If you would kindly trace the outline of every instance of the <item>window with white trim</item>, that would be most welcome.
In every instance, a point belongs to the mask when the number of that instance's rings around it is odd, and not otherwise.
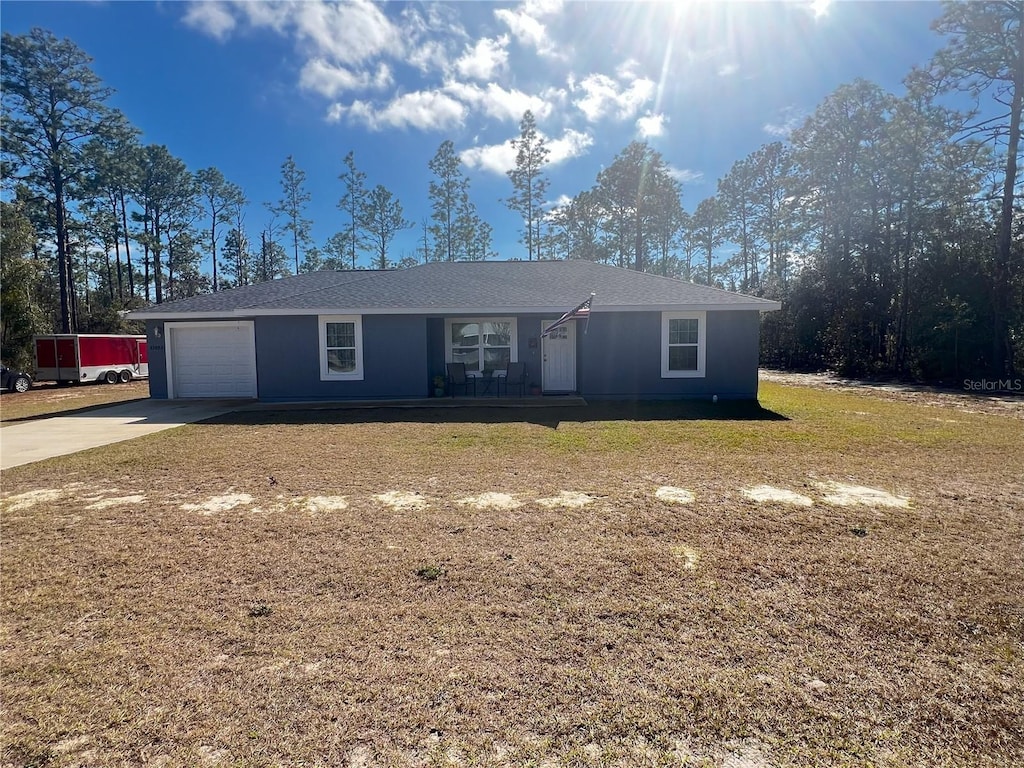
[[[705,352],[706,312],[662,312],[662,332],[661,336],[662,358],[662,378],[682,378],[689,377],[700,378],[705,376]]]
[[[319,317],[319,339],[320,377],[322,381],[339,380],[363,380],[361,316],[355,315],[329,315]]]
[[[509,362],[517,362],[517,327],[516,318],[448,318],[446,322],[446,362],[465,363],[467,373],[475,374],[485,371],[506,370]]]

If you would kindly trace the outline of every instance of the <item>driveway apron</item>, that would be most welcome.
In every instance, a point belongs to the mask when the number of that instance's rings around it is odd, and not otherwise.
[[[0,469],[4,470],[25,464],[131,439],[228,413],[247,401],[227,400],[138,400],[73,414],[48,417],[0,427]]]

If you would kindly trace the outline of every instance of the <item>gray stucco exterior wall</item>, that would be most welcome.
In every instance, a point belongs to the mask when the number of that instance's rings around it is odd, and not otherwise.
[[[261,400],[280,401],[409,398],[428,397],[427,327],[422,316],[400,315],[364,315],[362,321],[364,379],[360,381],[320,381],[318,317],[314,316],[257,317],[255,323],[258,395]]]
[[[661,378],[662,313],[658,312],[614,313],[594,312],[584,336],[585,320],[577,323],[577,389],[587,399],[663,399],[686,398],[757,399],[760,313],[750,310],[707,311],[705,376],[701,378]],[[419,315],[366,315],[362,316],[364,378],[360,381],[320,381],[318,316],[263,316],[254,318],[258,398],[267,401],[425,398],[431,394],[431,378],[445,371],[444,318]],[[517,358],[526,364],[530,381],[541,381],[540,332],[546,316],[521,314],[517,319]],[[168,397],[164,321],[147,321],[151,398]]]
[[[594,313],[591,318],[589,332],[580,336],[578,356],[580,394],[589,399],[655,399],[719,397],[723,399],[756,399],[759,350],[759,313],[755,311],[707,311],[706,316],[706,357],[705,376],[701,378],[661,378],[661,312],[621,313]]]
[[[156,399],[166,399],[168,395],[168,387],[166,365],[166,350],[165,346],[166,336],[164,332],[164,322],[151,320],[146,322],[146,329],[149,372],[149,381],[150,397]]]

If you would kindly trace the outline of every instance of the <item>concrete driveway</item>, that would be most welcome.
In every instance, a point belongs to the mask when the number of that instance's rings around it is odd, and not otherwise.
[[[0,427],[0,469],[4,470],[25,464],[130,439],[225,414],[250,401],[224,400],[200,400],[194,401],[145,399],[89,410],[78,414],[60,415],[23,422]]]

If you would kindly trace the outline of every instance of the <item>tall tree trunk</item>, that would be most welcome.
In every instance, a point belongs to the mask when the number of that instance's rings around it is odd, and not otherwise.
[[[116,195],[111,193],[110,201],[111,200],[114,225],[114,243],[116,262],[117,288],[117,297],[122,307],[124,303],[122,264],[120,254],[120,238]],[[111,281],[111,301],[114,302],[113,284]],[[109,247],[107,250],[108,261],[109,263]]]
[[[53,186],[55,194],[55,203],[54,210],[55,220],[60,309],[60,324],[62,333],[71,333],[73,328],[70,295],[69,257],[68,250],[66,214],[64,206],[64,182],[60,168],[54,167],[52,171],[53,175]]]
[[[104,242],[104,253],[105,257],[109,296],[111,304],[112,306],[115,301],[115,295],[112,264],[109,255],[109,245]],[[120,262],[118,258],[118,267],[120,267]]]
[[[150,254],[150,248],[152,228],[151,218],[151,211],[147,204],[143,217],[143,230],[144,236],[143,240],[144,258],[144,275],[145,301],[148,305],[151,297]]]
[[[998,375],[1012,375],[1014,371],[1014,357],[1007,316],[1009,312],[1009,298],[1011,287],[1011,255],[1015,184],[1018,170],[1017,165],[1020,146],[1022,110],[1024,103],[1024,42],[1018,47],[1017,72],[1011,104],[1005,173],[1002,196],[998,238],[998,250],[994,273],[993,294],[993,372]],[[1024,37],[1024,23],[1019,28],[1019,33]]]
[[[122,228],[126,253],[125,259],[128,278],[129,297],[133,299],[135,294],[133,269],[132,265],[130,251],[130,235],[127,222],[127,218],[126,205],[124,191],[120,191],[120,204],[121,210]]]
[[[216,214],[213,218],[213,223],[211,227],[211,244],[212,266],[212,285],[213,292],[218,292],[217,262],[216,243]]]
[[[642,219],[642,213],[638,206],[636,221],[636,230],[634,238],[634,263],[635,271],[641,272],[644,271],[644,257]]]
[[[167,277],[167,286],[168,300],[174,301],[174,252],[173,239],[168,237]]]
[[[268,270],[267,253],[267,240],[266,231],[261,231],[261,254],[262,276],[261,282],[269,280]]]
[[[162,268],[160,256],[161,249],[160,240],[160,227],[159,223],[161,213],[159,208],[155,208],[153,214],[153,269],[154,291],[156,305],[163,303]]]

